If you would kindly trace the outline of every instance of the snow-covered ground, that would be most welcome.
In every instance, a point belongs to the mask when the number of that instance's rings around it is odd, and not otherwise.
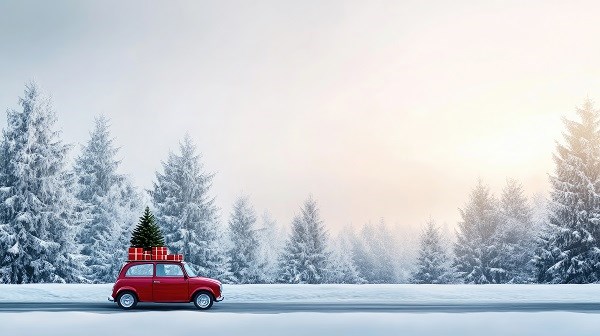
[[[296,312],[276,314],[239,313],[211,311],[205,312],[190,310],[145,311],[107,313],[93,312],[0,312],[0,335],[58,335],[62,336],[77,335],[91,336],[113,334],[146,335],[260,335],[477,335],[494,336],[541,335],[597,335],[600,324],[600,314],[550,311],[546,312],[411,313],[366,313]],[[442,304],[550,302],[575,303],[589,303],[600,302],[600,285],[339,285],[226,285],[224,289],[227,302],[372,302],[425,303]],[[33,285],[0,285],[0,302],[105,302],[112,285],[78,285],[37,284]]]
[[[224,285],[224,295],[227,302],[382,302],[447,304],[448,303],[484,303],[507,302],[513,303],[528,302],[600,302],[600,284],[578,285],[421,285],[403,284],[401,285]],[[81,284],[29,284],[25,285],[0,285],[0,302],[105,302],[111,292],[112,284],[89,285]]]
[[[600,324],[600,315],[557,312],[541,313],[476,313],[460,314],[438,313],[423,314],[411,313],[353,313],[341,314],[317,313],[262,314],[208,313],[196,311],[179,311],[175,312],[152,312],[113,314],[75,313],[0,313],[0,334],[8,336],[19,335],[69,336],[140,335],[148,336],[155,335],[242,335],[246,336],[261,335],[284,335],[288,336],[325,335],[399,335],[516,336],[523,335],[566,336],[578,336],[597,335]]]

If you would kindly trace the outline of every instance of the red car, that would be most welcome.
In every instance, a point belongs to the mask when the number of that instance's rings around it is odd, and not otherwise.
[[[182,302],[193,302],[198,309],[209,309],[215,301],[223,301],[221,281],[198,276],[191,267],[184,262],[176,261],[153,261],[129,261],[122,268],[112,291],[112,295],[108,300],[115,301],[122,309],[133,309],[138,302],[161,302],[165,303]]]

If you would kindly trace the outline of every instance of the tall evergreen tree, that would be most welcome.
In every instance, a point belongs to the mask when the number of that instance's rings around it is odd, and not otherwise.
[[[389,244],[393,246],[391,254],[393,257],[394,276],[395,276],[394,282],[401,283],[410,283],[412,279],[412,276],[416,269],[416,263],[419,253],[420,241],[422,228],[417,225],[406,226],[404,225],[389,231],[394,239],[387,239],[391,241]],[[447,247],[451,245],[451,241],[444,235],[444,242],[445,248],[449,251]],[[440,227],[440,232],[445,234],[447,232],[442,232]]]
[[[1,144],[0,183],[0,282],[10,283],[59,282],[75,282],[83,280],[81,276],[82,263],[73,238],[80,220],[75,211],[77,204],[76,200],[71,194],[73,179],[67,171],[65,166],[68,148],[60,139],[60,132],[55,129],[56,119],[50,98],[42,93],[36,83],[28,83],[23,96],[19,101],[20,109],[7,111],[7,124]]]
[[[285,247],[281,258],[280,271],[280,281],[287,283],[301,283],[316,284],[325,282],[328,269],[330,265],[330,253],[327,246],[328,242],[328,235],[320,217],[316,201],[310,196],[305,202],[300,215],[294,218],[292,225],[292,230]]]
[[[100,117],[95,120],[95,129],[90,133],[90,138],[75,161],[74,169],[77,180],[76,194],[88,216],[88,220],[81,230],[77,240],[83,246],[82,253],[86,258],[86,275],[91,282],[110,282],[114,280],[126,258],[127,237],[131,234],[131,224],[135,222],[139,209],[140,197],[127,177],[117,172],[120,162],[115,158],[119,149],[114,147],[109,128],[109,120],[104,117]]]
[[[451,259],[442,242],[442,237],[438,227],[433,220],[429,220],[426,224],[424,229],[421,234],[419,255],[417,261],[417,269],[412,277],[412,282],[419,284],[443,284],[452,282],[453,278],[452,270],[450,266]]]
[[[330,268],[329,268],[327,276],[327,283],[354,284],[358,284],[367,282],[360,276],[358,269],[354,263],[351,236],[346,231],[339,234],[338,238],[334,242],[334,247],[331,256]]]
[[[229,231],[231,243],[231,247],[228,252],[229,256],[231,274],[234,282],[243,284],[260,282],[262,279],[260,275],[263,266],[259,264],[258,251],[258,242],[255,229],[256,219],[255,212],[250,203],[247,197],[239,197],[236,201],[233,208],[229,222]]]
[[[577,109],[578,121],[564,119],[566,130],[563,144],[558,143],[554,159],[556,166],[554,175],[550,177],[551,187],[550,213],[548,226],[544,230],[540,245],[535,257],[536,277],[539,282],[556,283],[587,283],[600,281],[600,128],[600,114],[594,107],[592,101],[586,100],[582,107]]]
[[[480,179],[470,195],[470,199],[465,208],[460,210],[462,221],[458,223],[457,241],[455,245],[455,265],[458,278],[465,283],[485,284],[490,283],[501,283],[506,282],[507,273],[500,261],[500,252],[501,246],[498,233],[499,233],[500,218],[497,200],[490,192],[488,187]]]
[[[272,217],[269,212],[265,212],[262,217],[261,226],[257,231],[257,237],[259,244],[258,248],[259,264],[262,265],[261,280],[266,283],[273,283],[277,282],[279,270],[279,257],[283,249],[285,242],[285,232]]]
[[[143,249],[150,251],[152,247],[156,247],[165,246],[164,237],[159,227],[155,221],[155,217],[150,210],[147,206],[143,214],[139,219],[139,223],[133,231],[130,242],[131,247],[145,248]]]
[[[165,235],[165,241],[169,248],[176,253],[184,254],[187,261],[194,265],[201,275],[218,278],[224,281],[229,281],[228,264],[224,247],[224,238],[219,227],[216,207],[214,198],[210,194],[210,189],[212,185],[213,174],[206,173],[190,137],[186,135],[180,146],[180,154],[170,153],[166,162],[162,163],[164,172],[156,174],[156,180],[150,194],[156,209],[157,221]]]
[[[358,270],[360,276],[368,283],[396,283],[397,281],[394,257],[395,251],[395,242],[392,237],[391,233],[382,219],[378,224],[374,225],[370,223],[364,225],[360,232],[359,236],[354,238],[352,248],[352,254],[354,263]]]
[[[501,223],[499,228],[498,237],[501,245],[499,258],[502,268],[506,270],[506,280],[513,283],[521,283],[528,282],[531,277],[531,261],[535,247],[533,226],[532,219],[532,211],[524,194],[521,184],[513,179],[508,179],[507,183],[502,192],[502,196],[500,200],[500,217]]]

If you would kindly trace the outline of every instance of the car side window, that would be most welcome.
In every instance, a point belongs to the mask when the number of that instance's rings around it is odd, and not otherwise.
[[[176,264],[163,264],[157,263],[156,266],[156,276],[163,277],[183,277],[183,272],[180,266]]]
[[[138,264],[140,265],[135,265],[130,267],[127,271],[125,275],[127,277],[151,277],[153,274],[153,265],[151,264]]]

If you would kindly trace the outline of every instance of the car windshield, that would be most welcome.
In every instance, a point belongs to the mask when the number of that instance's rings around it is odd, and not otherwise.
[[[196,277],[198,276],[195,271],[191,266],[186,263],[183,263],[185,269],[188,276],[191,277]]]

